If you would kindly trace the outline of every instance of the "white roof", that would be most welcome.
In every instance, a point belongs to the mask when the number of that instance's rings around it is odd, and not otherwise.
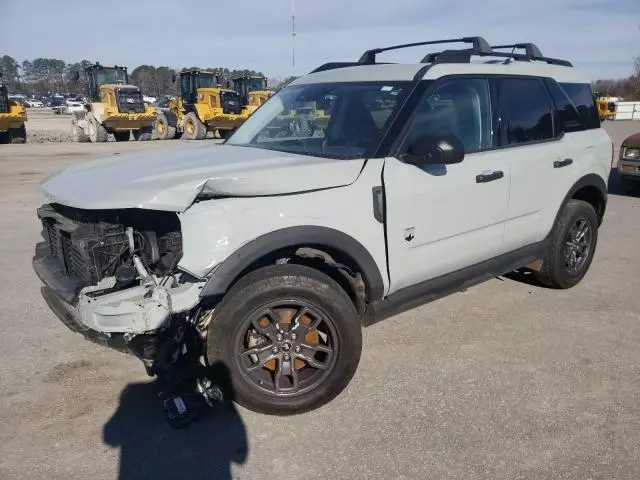
[[[431,65],[423,77],[426,80],[432,80],[447,75],[478,74],[529,75],[554,78],[557,82],[578,83],[590,83],[588,76],[577,68],[549,64],[539,61],[512,61],[506,64],[500,63],[486,63],[486,59],[478,62],[464,63],[438,63]],[[402,81],[413,80],[418,71],[429,64],[376,64],[341,68],[314,73],[302,77],[293,82],[292,85],[298,85],[318,83],[344,82],[383,81]]]

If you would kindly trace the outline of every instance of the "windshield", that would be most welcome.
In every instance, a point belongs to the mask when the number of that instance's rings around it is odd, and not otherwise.
[[[122,83],[125,84],[127,83],[127,75],[125,71],[118,69],[113,69],[103,68],[101,69],[97,69],[95,74],[96,74],[97,85],[112,84]]]
[[[411,82],[316,84],[286,87],[268,100],[264,105],[253,113],[226,143],[232,145],[260,148],[307,155],[332,158],[359,158],[371,155],[376,148],[411,86]]]
[[[264,79],[258,78],[252,78],[247,80],[247,91],[252,92],[252,91],[256,91],[265,90],[266,88],[266,83]]]
[[[217,86],[217,83],[213,74],[199,74],[194,76],[195,85],[195,89],[204,88],[212,88]]]

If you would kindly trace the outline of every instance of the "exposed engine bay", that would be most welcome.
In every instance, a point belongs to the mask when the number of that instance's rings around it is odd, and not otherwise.
[[[37,246],[34,267],[43,282],[65,302],[77,310],[81,324],[98,332],[141,334],[153,332],[166,327],[173,314],[190,310],[197,305],[200,291],[205,282],[176,269],[182,254],[182,244],[179,219],[175,213],[131,209],[123,210],[82,210],[48,203],[37,211],[42,222],[44,242]]]
[[[182,252],[182,245],[179,220],[175,214],[166,212],[127,210],[96,211],[75,209],[54,204],[46,204],[37,211],[43,225],[43,236],[48,246],[50,256],[56,258],[78,290],[97,284],[112,276],[116,282],[110,292],[129,287],[138,280],[135,265],[135,258],[139,259],[150,274],[160,277],[167,275],[175,268]],[[133,247],[131,246],[128,231],[133,234]]]
[[[157,375],[166,389],[164,404],[170,423],[175,426],[183,426],[197,416],[204,405],[211,405],[220,399],[222,394],[209,380],[202,360],[203,334],[213,311],[196,308],[200,300],[199,293],[206,282],[178,270],[177,265],[183,253],[179,219],[175,213],[137,210],[82,210],[48,203],[37,211],[42,222],[44,242],[37,245],[34,269],[45,285],[43,295],[50,307],[68,327],[89,339],[135,355],[142,360],[149,375]]]

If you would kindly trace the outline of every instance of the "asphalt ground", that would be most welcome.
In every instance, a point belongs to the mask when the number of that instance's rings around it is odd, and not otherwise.
[[[73,162],[125,151],[176,146],[176,142],[110,143],[100,145],[59,143],[0,146],[0,301],[4,308],[0,321],[0,479],[222,479],[226,478],[255,479],[287,478],[306,479],[640,479],[640,198],[619,195],[617,175],[613,174],[608,208],[591,271],[580,285],[568,291],[551,290],[501,277],[364,329],[363,359],[349,388],[331,403],[311,413],[287,418],[260,415],[232,405],[220,406],[189,428],[177,431],[166,426],[153,383],[138,360],[95,345],[66,329],[46,307],[30,262],[40,230],[34,211],[42,201],[37,184],[47,175]],[[626,135],[640,130],[640,122],[607,122],[605,126],[618,146]]]

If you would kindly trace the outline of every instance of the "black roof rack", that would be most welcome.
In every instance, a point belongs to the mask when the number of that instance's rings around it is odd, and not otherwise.
[[[487,41],[483,38],[478,36],[473,37],[466,37],[451,39],[429,41],[404,44],[387,47],[368,50],[362,55],[358,61],[358,64],[376,64],[376,55],[386,51],[425,45],[430,45],[452,43],[468,43],[472,44],[472,51],[480,53],[488,53],[493,51]]]
[[[574,66],[569,61],[565,60],[541,56],[542,55],[534,55],[500,52],[493,51],[489,52],[476,52],[471,49],[463,50],[448,50],[440,52],[430,53],[422,59],[421,63],[466,63],[470,62],[471,56],[476,56],[493,57],[517,60],[518,61],[542,61],[550,64],[570,67]],[[537,53],[541,53],[534,44],[517,44],[520,45],[532,45],[537,51]],[[532,49],[528,51],[532,53],[536,51]],[[502,46],[492,47],[493,48],[503,48]],[[524,47],[516,47],[519,48],[526,48]]]
[[[573,67],[570,61],[543,56],[539,48],[534,43],[520,43],[505,45],[490,46],[483,37],[476,36],[474,37],[465,37],[453,39],[418,42],[368,50],[363,54],[357,62],[329,62],[314,69],[311,73],[347,67],[376,64],[376,55],[381,52],[424,45],[431,45],[451,43],[463,43],[472,44],[471,48],[452,50],[446,50],[427,54],[420,63],[469,63],[472,56],[493,57],[523,61],[542,61],[549,64]],[[494,51],[507,48],[524,50],[525,54],[510,52],[512,53]]]
[[[521,49],[525,50],[525,55],[529,57],[537,57],[541,58],[543,55],[540,50],[535,44],[531,43],[517,43],[510,45],[493,45],[490,47],[494,50],[501,49]]]
[[[330,62],[322,65],[314,69],[309,73],[314,73],[328,70],[361,65],[357,62]]]

